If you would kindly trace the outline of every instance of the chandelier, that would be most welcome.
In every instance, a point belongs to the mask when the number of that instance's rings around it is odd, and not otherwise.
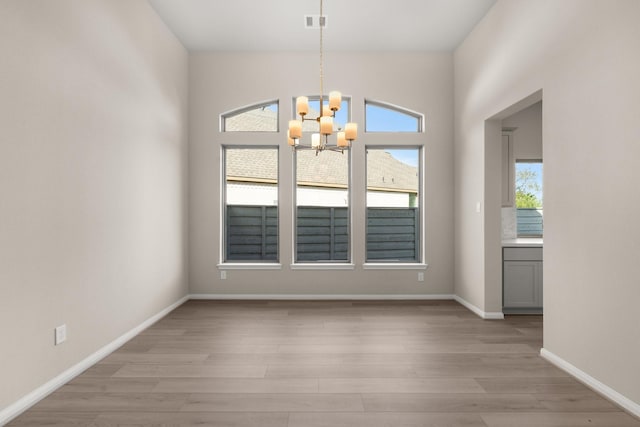
[[[287,135],[288,143],[294,151],[304,149],[316,150],[316,154],[325,150],[342,152],[350,147],[352,142],[357,138],[357,123],[346,123],[344,129],[337,128],[335,144],[330,144],[329,137],[334,133],[334,121],[336,113],[340,108],[342,100],[341,92],[331,91],[325,104],[325,96],[323,92],[323,29],[324,25],[323,0],[320,0],[320,78],[319,115],[315,117],[306,117],[309,113],[309,99],[305,96],[296,97],[296,114],[300,119],[290,120]],[[316,121],[318,125],[318,132],[312,133],[310,143],[302,143],[302,126],[305,121]]]

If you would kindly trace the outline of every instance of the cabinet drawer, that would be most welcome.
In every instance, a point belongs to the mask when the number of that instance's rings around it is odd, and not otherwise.
[[[505,247],[503,250],[503,261],[525,261],[529,260],[536,261],[543,261],[543,248],[539,247],[528,247],[522,248]]]

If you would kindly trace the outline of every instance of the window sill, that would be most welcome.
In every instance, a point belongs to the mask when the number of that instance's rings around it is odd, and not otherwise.
[[[355,264],[349,263],[295,263],[291,265],[291,269],[294,270],[355,270]]]
[[[363,263],[363,270],[426,270],[429,264],[421,263]]]
[[[282,264],[278,263],[222,263],[217,265],[217,268],[221,270],[282,270]]]

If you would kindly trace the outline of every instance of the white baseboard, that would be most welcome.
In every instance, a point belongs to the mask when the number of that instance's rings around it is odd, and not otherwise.
[[[454,299],[454,295],[448,294],[191,294],[189,299],[200,300],[450,300]]]
[[[544,348],[540,350],[540,356],[559,368],[568,373],[598,393],[609,399],[630,413],[640,418],[640,404],[635,402],[619,393],[591,376],[565,360]]]
[[[504,319],[504,314],[501,312],[486,312],[482,310],[476,306],[465,300],[457,295],[453,295],[453,299],[483,319],[490,320],[500,320]]]
[[[188,294],[176,302],[151,317],[105,346],[36,389],[9,406],[0,410],[0,426],[4,425],[72,379],[110,354],[129,340],[179,306],[189,299]]]

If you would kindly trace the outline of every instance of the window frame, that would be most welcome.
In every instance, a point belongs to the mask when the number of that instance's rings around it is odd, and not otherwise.
[[[416,111],[387,102],[378,100],[369,99],[365,98],[364,103],[364,133],[373,133],[378,134],[383,133],[406,134],[425,133],[425,115]],[[394,131],[390,130],[374,131],[368,130],[368,119],[367,108],[368,104],[374,106],[393,111],[417,119],[417,130],[413,131]]]
[[[292,232],[293,244],[291,269],[314,269],[318,268],[335,269],[352,269],[354,266],[352,258],[353,254],[352,203],[352,178],[351,174],[352,168],[352,163],[351,150],[346,150],[342,155],[347,155],[347,185],[346,189],[347,195],[347,234],[348,238],[347,247],[347,256],[345,260],[320,260],[316,261],[308,260],[298,260],[298,159],[298,152],[293,152],[293,200],[292,207],[293,213],[292,217],[293,233]],[[319,153],[318,157],[325,154],[336,155],[340,153],[329,152],[324,153]]]
[[[281,253],[280,222],[280,207],[281,202],[280,193],[280,164],[279,160],[280,152],[280,146],[271,144],[267,145],[254,144],[250,145],[238,144],[221,144],[221,198],[220,221],[221,226],[220,241],[220,260],[218,267],[222,269],[252,269],[278,269],[281,267],[280,260]],[[276,166],[276,191],[277,195],[276,212],[277,235],[276,244],[277,247],[275,260],[229,260],[227,250],[228,235],[227,210],[227,149],[252,150],[275,150],[277,163]]]
[[[355,265],[352,258],[353,254],[353,236],[352,217],[353,213],[352,204],[352,161],[351,150],[346,150],[346,154],[348,155],[347,164],[348,169],[347,174],[348,178],[347,183],[347,233],[348,237],[347,252],[347,260],[341,260],[298,261],[298,161],[297,152],[294,152],[292,158],[293,165],[292,170],[292,187],[293,191],[292,210],[292,254],[291,269],[298,270],[335,269],[339,270],[354,269]],[[345,124],[351,121],[353,105],[353,98],[349,95],[342,94],[342,103],[347,103]],[[322,101],[319,94],[314,95],[305,95],[308,99],[310,103],[328,101],[328,94],[324,94]],[[292,97],[291,102],[293,119],[298,119],[299,117],[296,113],[296,97]],[[320,156],[326,153],[319,153]]]
[[[219,115],[219,131],[222,133],[234,133],[238,132],[253,133],[280,133],[280,110],[279,99],[272,99],[225,111]],[[275,104],[277,106],[276,119],[276,130],[246,130],[230,131],[226,129],[226,119],[257,109],[270,106]]]
[[[365,218],[365,234],[364,243],[365,269],[424,269],[428,266],[425,262],[426,256],[425,222],[425,198],[424,194],[425,154],[426,149],[424,144],[404,144],[400,145],[380,144],[367,144],[365,147],[365,201],[364,206],[365,210],[364,214]],[[417,235],[419,240],[415,246],[417,253],[415,261],[370,259],[368,258],[369,234],[368,220],[369,206],[368,207],[369,193],[368,177],[369,169],[369,150],[417,150],[418,152],[418,206],[417,225],[419,228]]]

